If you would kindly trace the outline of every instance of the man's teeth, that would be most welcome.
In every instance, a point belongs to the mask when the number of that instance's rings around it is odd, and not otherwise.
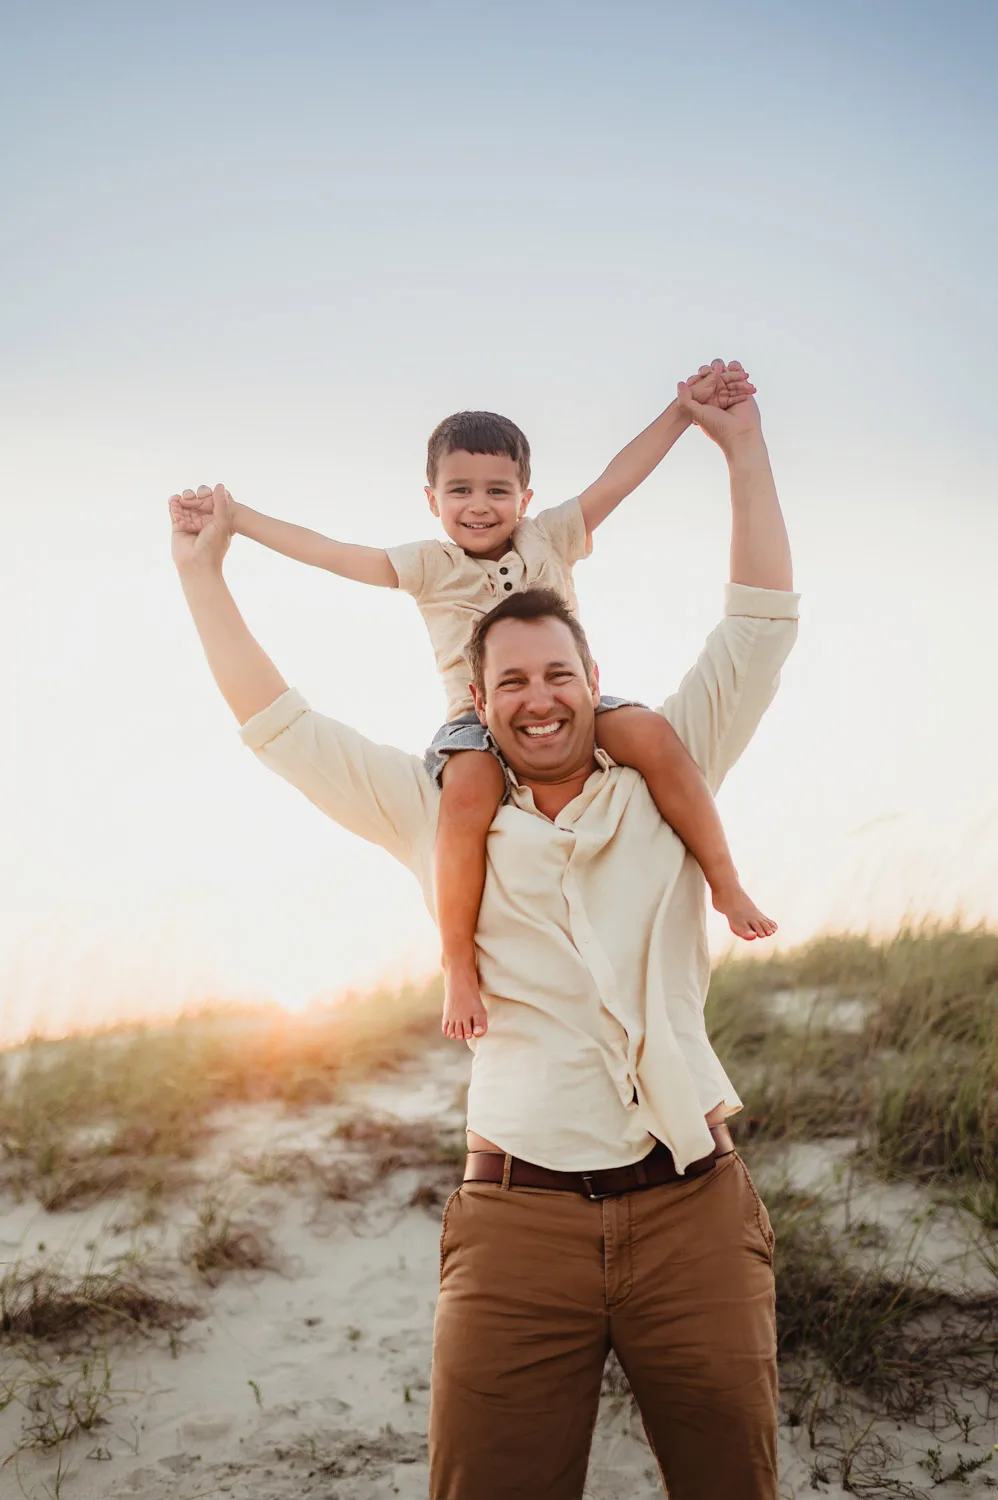
[[[560,720],[552,724],[541,726],[522,726],[523,732],[532,737],[542,737],[551,735],[559,730],[561,726]]]

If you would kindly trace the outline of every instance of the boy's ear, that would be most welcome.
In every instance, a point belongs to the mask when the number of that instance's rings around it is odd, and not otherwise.
[[[522,519],[526,511],[530,501],[533,495],[533,491],[528,489],[522,495],[518,511],[518,519]]]
[[[429,507],[434,516],[439,517],[440,513],[433,490],[430,486],[425,486],[424,490],[428,500]]]

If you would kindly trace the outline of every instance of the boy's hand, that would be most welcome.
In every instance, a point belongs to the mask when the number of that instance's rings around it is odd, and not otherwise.
[[[747,400],[756,393],[756,387],[751,383],[748,373],[737,360],[726,364],[723,360],[715,359],[708,365],[701,365],[698,371],[681,384],[687,387],[693,400],[700,405],[708,405],[724,410]]]

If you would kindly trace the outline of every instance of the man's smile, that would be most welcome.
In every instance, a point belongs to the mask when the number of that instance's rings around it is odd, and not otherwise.
[[[535,723],[523,724],[516,726],[518,732],[523,734],[532,739],[551,738],[563,727],[567,721],[563,719],[556,719]]]

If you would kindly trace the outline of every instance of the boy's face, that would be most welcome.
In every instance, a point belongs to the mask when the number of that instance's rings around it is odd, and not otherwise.
[[[533,491],[522,489],[515,461],[507,455],[473,454],[460,450],[443,455],[439,462],[434,487],[425,487],[430,509],[439,518],[448,537],[472,556],[496,561],[506,553],[511,534],[527,507]]]

